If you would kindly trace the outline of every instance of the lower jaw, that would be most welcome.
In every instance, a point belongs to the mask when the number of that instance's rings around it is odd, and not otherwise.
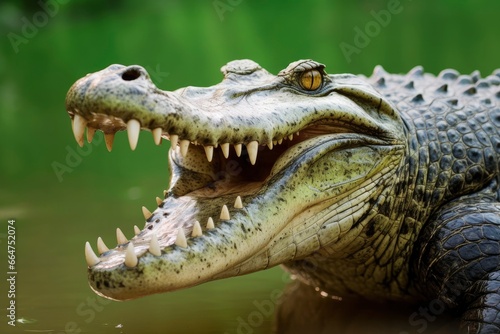
[[[274,263],[265,252],[271,242],[276,238],[299,211],[297,203],[288,203],[287,209],[283,209],[282,204],[278,199],[283,195],[280,186],[290,179],[300,178],[282,169],[279,182],[273,183],[271,175],[268,182],[230,183],[214,192],[208,187],[196,190],[182,196],[167,198],[148,221],[142,233],[135,237],[132,241],[137,242],[142,238],[147,241],[149,230],[157,232],[162,236],[161,245],[163,252],[161,256],[156,257],[148,253],[139,259],[138,267],[128,268],[122,264],[117,266],[97,266],[89,270],[91,284],[96,292],[115,299],[127,299],[139,297],[143,295],[174,290],[199,284],[217,278],[228,277],[263,269],[287,259],[283,259]],[[203,237],[189,239],[187,248],[175,246],[175,227],[190,228],[196,219],[204,225],[210,216],[215,222],[215,228],[205,233]],[[217,215],[222,205],[232,208],[237,194],[243,197],[243,209],[230,209],[230,219],[222,219]],[[113,286],[126,285],[114,291],[99,289],[98,282],[102,282],[107,277],[114,277]],[[286,161],[293,158],[289,153],[281,163],[282,168],[287,168]],[[147,253],[147,242],[144,242],[139,250]],[[145,291],[144,286],[152,286]],[[314,151],[310,155],[316,156]]]
[[[172,243],[176,236],[170,232],[172,228],[164,224],[156,224],[155,233],[160,233],[165,228],[167,232],[160,241],[162,252],[161,256],[155,256],[147,251],[147,241],[141,244],[138,239],[147,235],[139,235],[130,241],[138,244],[135,248],[137,253],[143,253],[135,267],[131,268],[124,265],[121,254],[115,253],[110,255],[114,262],[104,258],[102,262],[89,269],[89,279],[92,289],[104,297],[119,300],[123,300],[136,298],[151,294],[171,291],[189,287],[220,278],[234,276],[248,272],[265,269],[267,263],[255,266],[254,262],[251,268],[242,268],[241,264],[260,250],[264,245],[254,245],[255,240],[264,240],[264,232],[260,231],[252,225],[262,226],[260,222],[257,223],[248,216],[248,210],[230,208],[231,220],[222,220],[216,217],[214,228],[208,230],[204,228],[202,237],[187,238],[187,247],[181,247]],[[200,200],[185,195],[182,201],[191,202],[186,205],[194,209]]]

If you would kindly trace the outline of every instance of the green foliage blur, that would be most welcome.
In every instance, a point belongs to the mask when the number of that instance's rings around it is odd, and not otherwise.
[[[64,164],[68,153],[66,146],[76,149],[64,103],[66,92],[72,83],[87,73],[99,70],[113,63],[139,64],[160,75],[152,76],[159,87],[169,90],[188,85],[212,85],[220,80],[219,68],[230,60],[241,58],[253,59],[275,74],[290,62],[302,58],[312,58],[326,64],[329,72],[371,73],[375,65],[381,64],[390,72],[404,72],[416,65],[423,65],[428,72],[436,73],[445,68],[453,67],[466,74],[478,69],[486,75],[499,66],[500,2],[495,0],[465,1],[442,0],[326,1],[219,0],[192,1],[104,1],[52,0],[24,1],[4,0],[0,5],[0,28],[2,37],[0,46],[0,182],[42,178],[59,182],[52,165],[54,161]],[[124,134],[116,139],[116,151],[110,156],[103,145],[94,148],[91,155],[70,172],[63,174],[64,179],[88,172],[110,177],[123,173],[116,166],[125,166],[135,173],[158,173],[157,163],[165,166],[166,152],[159,153],[147,134],[142,134],[137,152],[130,153]],[[377,21],[377,15],[391,6],[400,10],[386,19]],[[374,36],[363,40],[358,34],[366,31]],[[349,50],[349,57],[342,46]]]

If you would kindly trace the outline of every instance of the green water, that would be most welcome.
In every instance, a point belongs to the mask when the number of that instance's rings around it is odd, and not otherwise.
[[[255,274],[206,284],[192,289],[125,302],[108,302],[96,296],[87,286],[83,247],[86,240],[94,242],[99,235],[111,245],[116,226],[132,236],[132,225],[142,225],[141,205],[154,209],[155,199],[168,186],[167,145],[155,146],[149,133],[142,133],[137,151],[131,152],[124,133],[117,134],[113,151],[107,152],[101,137],[80,151],[75,143],[64,107],[65,94],[72,83],[87,73],[99,70],[113,63],[141,64],[149,70],[155,83],[164,90],[190,85],[212,85],[220,80],[219,68],[232,59],[251,58],[275,74],[293,60],[310,57],[326,64],[329,72],[370,73],[377,63],[391,72],[404,72],[419,64],[432,74],[450,66],[466,74],[478,69],[486,76],[499,66],[500,2],[495,0],[473,1],[273,1],[269,0],[175,1],[23,1],[5,0],[0,3],[0,220],[0,266],[5,278],[0,287],[0,306],[5,311],[11,299],[16,301],[16,327],[8,326],[7,310],[0,316],[0,333],[269,333],[275,325],[274,315],[255,305],[274,305],[274,296],[286,286],[282,270],[278,268]],[[370,331],[375,320],[393,312],[370,309],[364,314],[365,304],[358,306],[349,314],[334,304],[332,313],[352,325],[337,325],[335,333]],[[282,331],[327,322],[316,315],[296,316],[301,306],[322,307],[291,298],[282,314],[287,327],[280,322]],[[7,235],[9,219],[16,219],[16,298],[8,299]],[[386,333],[416,332],[423,327],[407,320],[414,310],[404,310],[396,326],[388,319]],[[448,332],[445,324],[432,333]]]

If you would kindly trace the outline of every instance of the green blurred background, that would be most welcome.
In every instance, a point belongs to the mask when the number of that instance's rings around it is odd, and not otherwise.
[[[3,0],[0,4],[0,194],[0,268],[7,268],[6,241],[8,218],[17,219],[17,328],[6,326],[6,316],[1,314],[0,332],[43,331],[58,333],[137,333],[142,328],[149,328],[143,333],[241,333],[240,319],[245,319],[256,310],[255,301],[269,300],[272,291],[285,287],[285,279],[280,268],[243,277],[206,284],[192,289],[121,303],[106,303],[91,292],[87,285],[83,246],[88,239],[94,244],[98,235],[111,244],[117,226],[131,237],[133,224],[142,225],[141,205],[155,208],[155,196],[159,196],[168,185],[167,144],[155,146],[149,133],[143,133],[136,151],[131,152],[124,132],[116,135],[113,152],[107,152],[101,134],[97,134],[94,142],[78,150],[64,106],[65,94],[72,83],[89,72],[97,71],[113,63],[142,65],[149,71],[154,82],[162,89],[171,90],[188,85],[205,86],[221,81],[219,68],[232,59],[251,58],[274,74],[296,59],[311,58],[326,64],[329,73],[351,72],[369,75],[378,63],[391,72],[405,72],[419,64],[432,74],[451,67],[467,74],[477,69],[485,76],[500,66],[500,4],[499,0],[377,1],[281,1],[263,0],[145,1],[51,0],[27,1]],[[251,333],[270,333],[274,317],[265,315],[260,325],[251,327]],[[8,303],[3,282],[0,303],[2,310]]]

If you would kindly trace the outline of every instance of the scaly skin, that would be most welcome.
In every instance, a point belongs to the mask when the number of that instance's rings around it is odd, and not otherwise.
[[[162,138],[170,139],[173,147],[169,153],[171,176],[170,188],[154,213],[145,210],[146,224],[129,242],[118,233],[118,245],[109,251],[99,240],[97,257],[87,242],[85,248],[91,288],[107,298],[123,300],[191,286],[211,280],[249,273],[282,264],[303,281],[339,296],[359,295],[369,299],[417,301],[438,299],[447,307],[461,312],[463,330],[478,334],[500,329],[500,245],[499,163],[500,141],[500,71],[482,80],[477,72],[468,77],[446,69],[437,78],[416,68],[406,75],[391,75],[378,66],[371,78],[346,74],[327,75],[322,64],[309,60],[294,62],[275,77],[250,60],[229,62],[222,68],[223,82],[208,88],[188,87],[172,92],[158,90],[142,67],[114,65],[80,79],[69,90],[66,102],[76,139],[82,146],[84,128],[103,130],[109,150],[115,131],[127,129],[132,149],[136,147],[139,129],[151,130],[157,144]]]

